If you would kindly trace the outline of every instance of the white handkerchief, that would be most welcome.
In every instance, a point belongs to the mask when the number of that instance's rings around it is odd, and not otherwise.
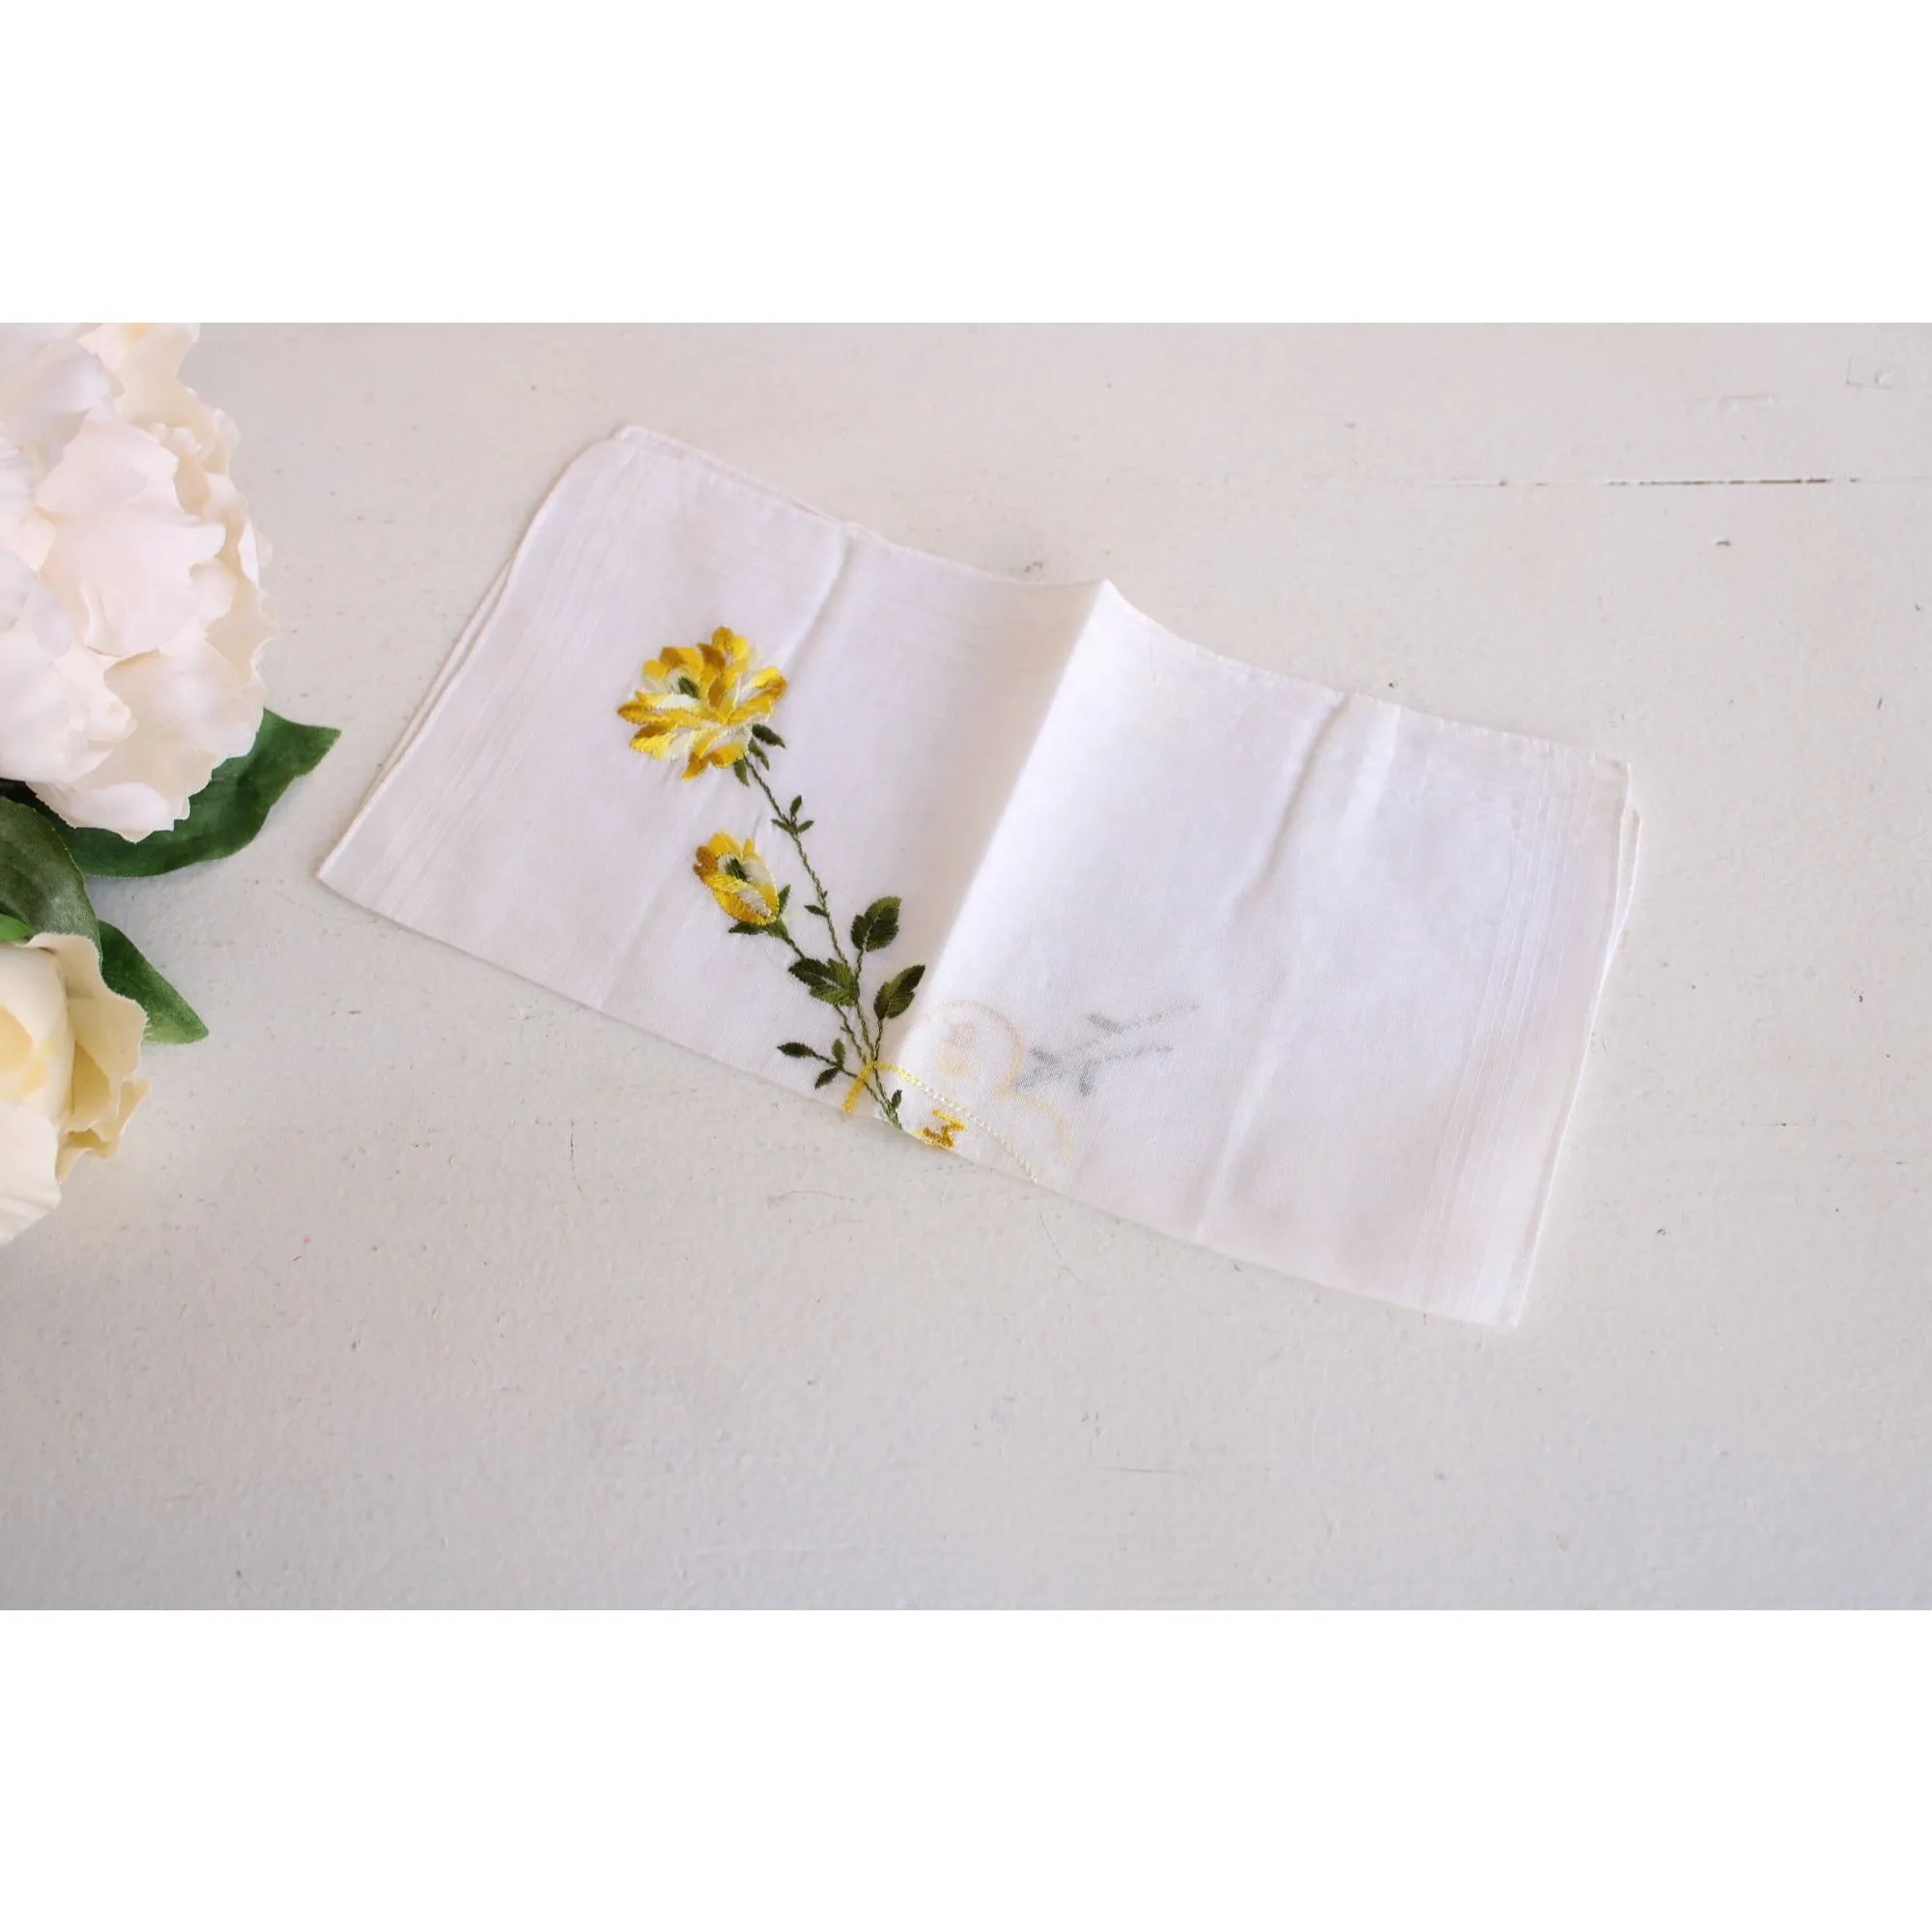
[[[1194,647],[1129,606],[1110,584],[1023,584],[912,552],[809,509],[666,439],[630,429],[582,455],[548,498],[322,877],[359,904],[686,1046],[872,1120],[893,1100],[908,1133],[1172,1235],[1324,1285],[1489,1323],[1516,1320],[1603,978],[1628,903],[1636,837],[1625,768],[1597,756],[1273,675]],[[878,990],[914,964],[925,968],[904,1011]],[[868,936],[853,919],[895,897]]]

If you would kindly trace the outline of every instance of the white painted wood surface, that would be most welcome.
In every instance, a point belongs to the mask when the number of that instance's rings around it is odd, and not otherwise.
[[[156,1091],[115,1163],[83,1165],[60,1212],[0,1257],[0,1602],[17,1605],[1927,1605],[1932,1583],[1932,330],[211,330],[186,374],[242,426],[240,476],[275,549],[271,702],[346,734],[253,849],[225,865],[100,895],[212,1022],[207,1044],[154,1053]],[[1627,757],[1646,824],[1635,912],[1611,979],[1522,1328],[1498,1338],[1272,1278],[850,1125],[360,913],[312,876],[543,490],[574,450],[624,420],[652,425],[890,536],[988,568],[1059,579],[1103,576],[1174,630],[1238,658]]]

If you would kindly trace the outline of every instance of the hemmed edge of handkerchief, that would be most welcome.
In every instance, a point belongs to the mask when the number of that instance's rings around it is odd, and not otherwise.
[[[373,888],[392,853],[363,851],[362,842],[402,766],[426,734],[499,607],[522,559],[531,548],[542,525],[554,512],[568,478],[614,439],[605,439],[579,451],[562,469],[526,523],[509,556],[497,570],[453,643],[446,650],[433,679],[386,756],[381,762],[352,818],[316,870],[317,879],[339,895],[384,917],[393,917]]]

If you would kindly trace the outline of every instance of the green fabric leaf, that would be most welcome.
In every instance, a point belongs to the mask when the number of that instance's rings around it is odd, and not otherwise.
[[[99,946],[99,928],[83,878],[53,822],[42,811],[12,801],[0,800],[0,911],[25,923],[33,933],[56,931],[79,934]]]
[[[881,1021],[889,1020],[903,1014],[913,1003],[917,988],[925,969],[923,964],[907,968],[880,986],[874,998],[874,1012]]]
[[[805,1043],[794,1041],[786,1041],[780,1044],[777,1050],[782,1055],[792,1058],[818,1058],[816,1051]]]
[[[146,1040],[156,1043],[190,1043],[207,1037],[208,1028],[180,993],[160,975],[120,929],[102,921],[99,925],[99,948],[102,977],[109,988],[139,1004],[147,1015]]]
[[[0,945],[11,945],[23,943],[35,936],[33,929],[23,922],[7,915],[0,915]]]
[[[817,1077],[814,1082],[814,1091],[821,1088],[840,1076],[841,1069],[835,1067],[827,1067]]]
[[[50,930],[81,935],[98,949],[103,980],[110,989],[138,1003],[147,1016],[146,1038],[158,1043],[186,1043],[206,1037],[207,1028],[189,1005],[118,928],[99,920],[89,900],[84,880],[53,822],[40,811],[11,801],[0,801],[0,914],[7,933],[24,926],[23,938]]]
[[[340,735],[334,728],[298,724],[266,710],[254,744],[246,753],[218,765],[206,786],[191,799],[186,816],[170,828],[134,842],[100,829],[71,827],[56,821],[61,836],[82,870],[94,876],[150,876],[228,856],[247,845],[261,830],[271,809],[295,780],[312,770]]]

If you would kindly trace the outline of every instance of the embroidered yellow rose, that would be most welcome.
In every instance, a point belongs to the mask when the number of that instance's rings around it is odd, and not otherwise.
[[[694,871],[712,893],[723,911],[743,925],[761,927],[776,924],[781,914],[781,895],[768,867],[750,838],[741,843],[723,831],[698,848]]]
[[[643,666],[639,687],[618,715],[637,726],[630,748],[658,759],[686,756],[685,780],[695,779],[707,769],[724,769],[744,761],[754,737],[766,743],[782,742],[763,724],[787,687],[783,675],[773,667],[752,668],[753,649],[745,638],[721,626],[704,645],[671,647]]]
[[[814,1092],[841,1080],[848,1082],[847,1112],[868,1094],[887,1122],[907,1132],[898,1115],[904,1093],[888,1084],[881,1050],[885,1029],[911,1008],[925,968],[911,963],[875,985],[865,982],[868,962],[898,940],[900,901],[896,895],[877,895],[846,926],[833,913],[825,881],[807,851],[804,835],[813,827],[799,793],[784,805],[770,781],[773,753],[785,742],[766,722],[787,687],[777,668],[755,665],[748,639],[721,625],[703,645],[668,647],[642,667],[642,682],[617,714],[636,727],[630,748],[657,759],[685,758],[685,781],[710,769],[728,770],[740,784],[763,797],[774,831],[790,843],[809,885],[801,919],[822,923],[823,934],[804,925],[810,949],[787,922],[792,885],[779,886],[753,840],[721,831],[697,849],[693,870],[731,922],[731,932],[774,939],[790,957],[785,969],[810,998],[831,1009],[836,1035],[825,1050],[796,1038],[779,1043],[777,1052],[787,1059],[818,1063]],[[964,1123],[942,1117],[927,1137],[948,1148]]]

